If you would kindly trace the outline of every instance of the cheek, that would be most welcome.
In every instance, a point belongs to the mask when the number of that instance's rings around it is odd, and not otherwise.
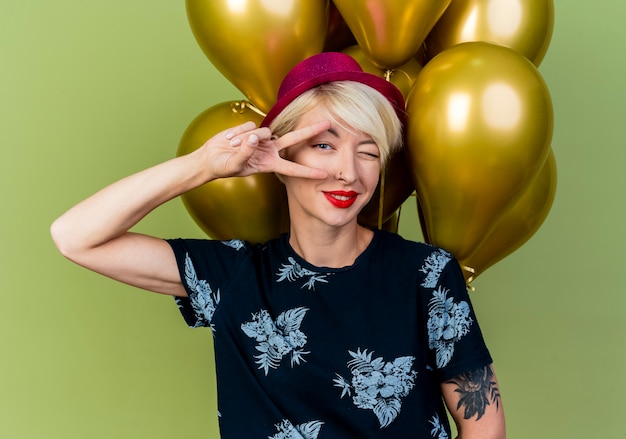
[[[313,158],[310,152],[309,148],[299,146],[295,146],[282,151],[281,157],[285,159],[296,163],[305,165],[311,162]]]
[[[317,181],[314,181],[306,179],[286,177],[284,182],[288,200],[294,202],[307,204],[316,196],[317,190]]]
[[[318,169],[324,170],[330,173],[334,165],[332,159],[330,156],[314,152],[316,150],[307,149],[306,149],[290,155],[292,161],[301,165]]]
[[[363,166],[360,174],[364,184],[371,188],[375,188],[379,182],[380,174],[380,167],[377,163],[372,165]]]

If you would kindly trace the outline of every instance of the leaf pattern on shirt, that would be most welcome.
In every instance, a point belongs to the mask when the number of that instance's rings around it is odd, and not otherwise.
[[[306,288],[314,291],[316,282],[328,283],[327,278],[328,274],[317,273],[307,269],[298,264],[293,257],[288,257],[288,263],[283,263],[277,275],[277,283],[286,280],[290,282],[295,282],[302,278],[307,278],[301,287],[302,288]]]
[[[449,439],[449,436],[445,428],[444,424],[441,423],[440,419],[438,414],[435,414],[432,420],[429,421],[433,427],[431,430],[431,436],[435,439]]]
[[[337,373],[334,380],[335,386],[342,389],[341,398],[347,395],[352,396],[353,402],[358,408],[373,410],[379,421],[381,429],[392,423],[400,412],[402,403],[401,398],[406,397],[414,385],[417,374],[412,368],[415,357],[411,356],[400,357],[391,362],[385,362],[382,357],[372,359],[373,352],[362,351],[358,348],[356,352],[348,351],[352,359],[347,364],[351,371],[352,377],[350,382]]]
[[[308,309],[303,307],[299,307],[281,313],[274,323],[267,309],[252,314],[252,321],[242,323],[241,328],[246,335],[258,342],[256,349],[262,353],[255,355],[256,362],[260,369],[264,369],[266,376],[270,368],[277,369],[284,356],[291,353],[291,367],[304,361],[304,355],[311,352],[302,350],[307,341],[307,336],[299,329]]]
[[[289,420],[283,420],[281,423],[274,425],[279,432],[267,438],[270,439],[317,439],[324,422],[319,421],[313,421],[294,426]]]
[[[455,304],[452,298],[448,298],[447,294],[449,290],[440,286],[438,289],[433,291],[433,296],[429,302],[429,318],[427,323],[429,339],[429,348],[436,351],[436,362],[438,369],[447,365],[453,356],[455,344],[464,336],[468,333],[471,325],[473,321],[469,315],[470,311],[469,305],[465,300]]]
[[[423,266],[421,267],[419,271],[427,275],[421,285],[422,286],[428,288],[434,288],[439,280],[441,274],[446,265],[452,258],[449,253],[442,249],[437,249],[425,259]]]
[[[221,241],[223,244],[234,249],[238,251],[245,247],[245,245],[244,241],[236,239],[232,239],[232,240],[225,241]]]
[[[188,287],[193,293],[189,295],[190,303],[196,315],[196,322],[194,327],[209,325],[214,330],[212,319],[220,300],[220,291],[213,292],[212,288],[206,280],[199,279],[189,254],[185,255],[185,281]],[[179,298],[177,301],[179,307],[182,307],[182,303]]]

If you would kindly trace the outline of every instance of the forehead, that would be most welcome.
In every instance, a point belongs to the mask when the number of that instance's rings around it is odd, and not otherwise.
[[[325,104],[321,103],[314,106],[300,115],[297,120],[296,127],[301,127],[324,120],[329,120],[333,124],[337,122],[337,117],[329,110]]]
[[[338,129],[345,131],[353,135],[362,135],[370,137],[370,135],[352,126],[347,122],[331,111],[323,104],[319,104],[302,114],[298,119],[296,124],[296,128],[300,128],[325,120],[331,121],[331,128],[327,131],[336,134]]]

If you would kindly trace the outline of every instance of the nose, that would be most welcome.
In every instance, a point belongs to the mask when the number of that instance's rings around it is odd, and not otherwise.
[[[349,184],[354,182],[358,178],[358,174],[356,160],[356,155],[346,147],[337,157],[335,168],[335,178],[345,184]]]

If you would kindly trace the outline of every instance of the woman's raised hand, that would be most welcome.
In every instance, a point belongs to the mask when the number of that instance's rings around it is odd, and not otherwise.
[[[239,176],[245,176],[257,173],[274,173],[296,177],[318,179],[323,179],[328,176],[325,171],[308,167],[283,159],[280,155],[281,150],[300,143],[325,131],[330,127],[330,121],[321,121],[314,124],[292,131],[279,138],[273,138],[269,127],[257,128],[253,122],[247,122],[217,134],[206,142],[203,146],[209,179]]]

